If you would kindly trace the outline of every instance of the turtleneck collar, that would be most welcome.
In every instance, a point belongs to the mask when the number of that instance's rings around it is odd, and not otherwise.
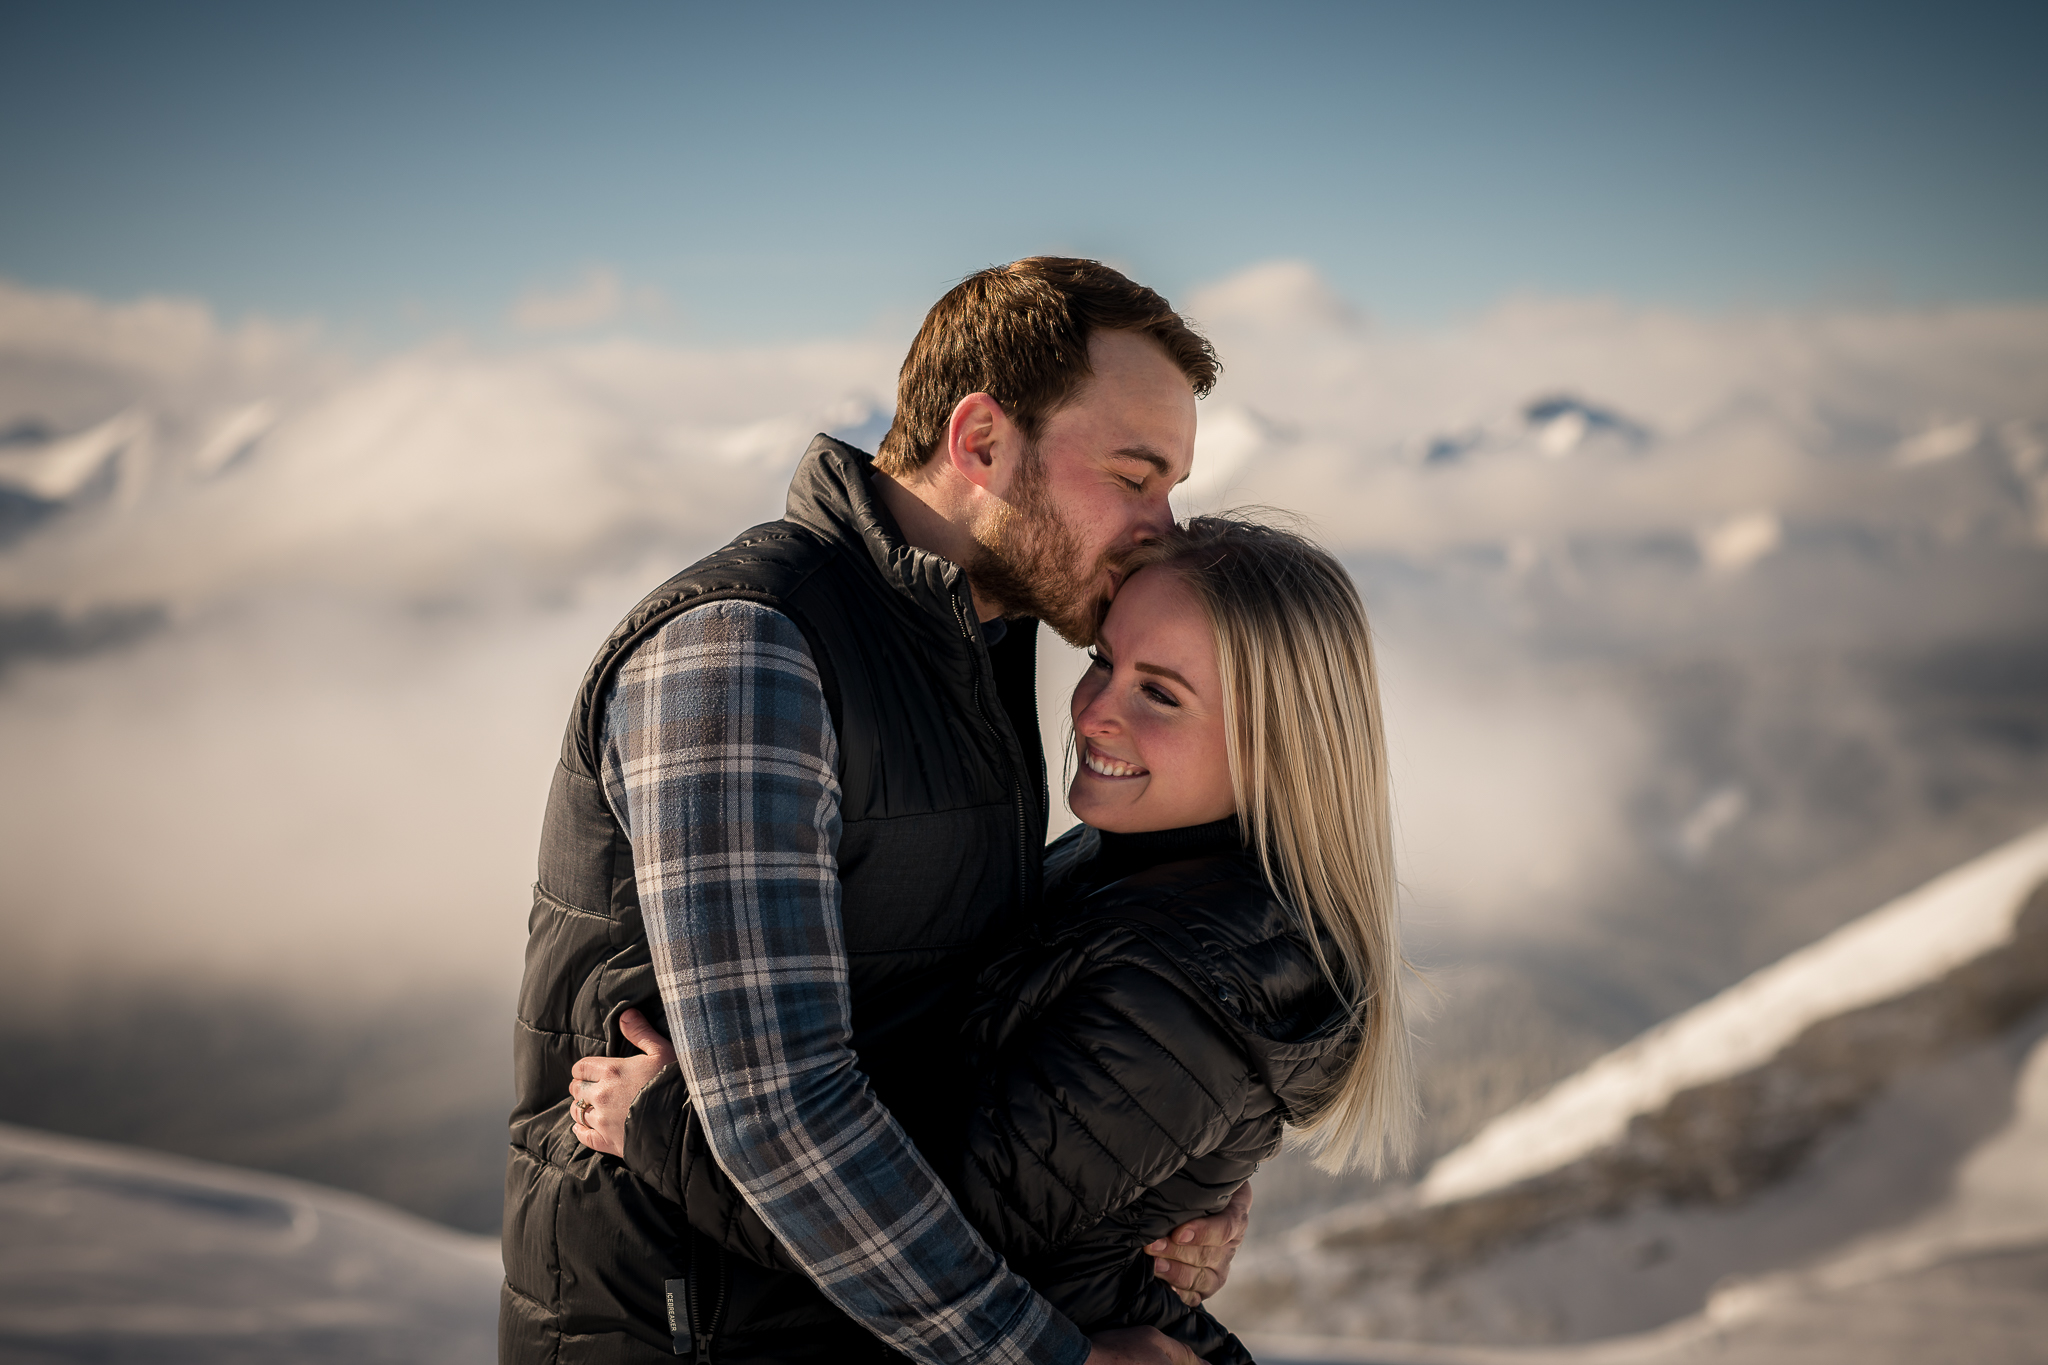
[[[1245,844],[1236,814],[1201,825],[1125,834],[1091,829],[1095,849],[1072,872],[1072,886],[1100,887],[1154,866],[1219,853],[1243,851]]]

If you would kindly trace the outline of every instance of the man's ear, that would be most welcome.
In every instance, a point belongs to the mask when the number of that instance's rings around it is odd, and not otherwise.
[[[951,413],[942,447],[936,456],[947,461],[968,483],[998,498],[1007,500],[1010,484],[1022,450],[1022,434],[993,397],[980,391],[961,398]]]

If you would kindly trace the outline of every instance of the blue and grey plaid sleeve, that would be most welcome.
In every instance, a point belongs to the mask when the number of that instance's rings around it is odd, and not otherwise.
[[[837,742],[808,645],[789,618],[753,603],[719,602],[683,613],[634,650],[619,672],[604,713],[603,782],[631,841],[643,915],[680,1065],[713,1152],[759,1214],[831,1300],[890,1346],[930,1364],[1081,1365],[1089,1343],[989,1249],[867,1082],[851,1046],[848,968],[839,908]]]

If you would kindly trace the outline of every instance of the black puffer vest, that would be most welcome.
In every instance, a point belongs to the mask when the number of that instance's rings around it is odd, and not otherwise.
[[[597,778],[604,697],[625,655],[677,613],[720,598],[759,602],[787,615],[803,633],[820,673],[839,744],[842,830],[839,859],[855,1050],[876,1091],[916,1141],[955,1139],[957,1116],[930,1077],[946,1073],[965,1009],[964,986],[1038,901],[1046,817],[1044,762],[1035,723],[1035,622],[1015,622],[994,649],[984,648],[961,569],[906,544],[869,487],[869,456],[821,435],[798,466],[783,520],[754,528],[648,595],[607,639],[578,690],[548,802],[515,1037],[516,1094],[507,1182],[500,1358],[504,1363],[671,1361],[687,1328],[695,1355],[725,1364],[885,1357],[875,1340],[840,1314],[788,1260],[709,1156],[675,1067],[648,1088],[628,1118],[625,1161],[580,1146],[567,1116],[570,1067],[583,1055],[635,1056],[616,1026],[628,1006],[665,1024],[640,913],[631,848]],[[672,1334],[668,1281],[692,1286],[677,1296]]]

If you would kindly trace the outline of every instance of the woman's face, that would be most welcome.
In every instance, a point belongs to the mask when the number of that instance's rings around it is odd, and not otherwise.
[[[1170,568],[1142,569],[1121,585],[1101,628],[1089,668],[1076,687],[1071,703],[1079,760],[1068,801],[1077,818],[1096,828],[1123,833],[1170,829],[1218,820],[1236,810],[1229,774],[1220,676],[1209,622],[1195,595]]]

